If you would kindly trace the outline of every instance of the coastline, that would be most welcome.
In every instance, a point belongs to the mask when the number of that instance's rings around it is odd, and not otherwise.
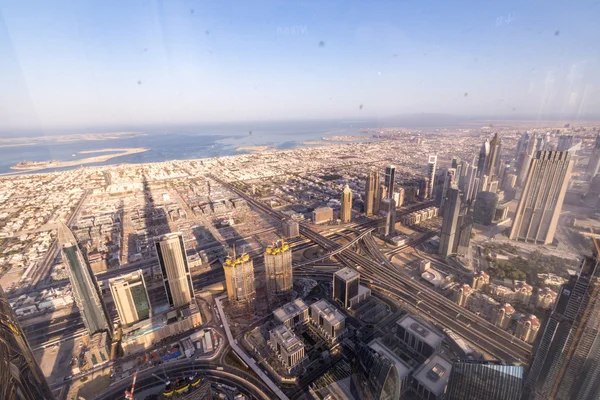
[[[9,169],[19,172],[28,172],[54,168],[59,168],[72,167],[92,163],[105,162],[114,158],[149,151],[147,148],[107,148],[108,149],[78,151],[78,154],[88,154],[112,152],[118,152],[114,154],[107,154],[69,161],[51,161],[26,163],[22,165],[18,164],[11,167]]]

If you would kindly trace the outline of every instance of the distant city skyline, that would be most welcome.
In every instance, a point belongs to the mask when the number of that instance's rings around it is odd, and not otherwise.
[[[542,4],[512,1],[493,4],[469,1],[459,6],[443,2],[389,2],[374,4],[354,2],[331,2],[201,3],[164,2],[38,3],[34,7],[29,3],[0,1],[0,88],[0,133],[28,129],[66,129],[112,126],[140,126],[303,119],[379,120],[400,115],[434,113],[468,117],[554,119],[596,117],[600,96],[600,58],[596,49],[600,29],[595,18],[600,7],[597,2],[575,4],[556,1]]]

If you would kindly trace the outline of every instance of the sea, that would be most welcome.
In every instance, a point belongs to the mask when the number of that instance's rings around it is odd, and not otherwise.
[[[237,150],[241,147],[256,146],[267,146],[277,149],[291,149],[307,145],[302,142],[319,141],[328,136],[366,136],[361,130],[366,128],[395,127],[433,128],[455,124],[456,121],[436,122],[409,120],[403,122],[370,120],[305,121],[225,124],[221,125],[190,126],[174,128],[159,128],[127,129],[126,131],[144,133],[140,136],[94,140],[81,140],[65,142],[50,140],[39,142],[27,142],[26,137],[11,135],[26,140],[22,146],[0,147],[0,174],[15,173],[11,167],[22,161],[71,161],[108,153],[81,154],[80,151],[128,148],[147,148],[146,152],[116,157],[104,162],[85,164],[84,166],[108,165],[126,163],[146,163],[215,157],[248,153],[249,150]],[[77,168],[80,166],[21,172],[19,173],[38,173]],[[49,133],[45,132],[45,136],[74,135],[74,131],[64,132],[57,131]],[[124,130],[107,130],[85,131],[79,133],[110,133]],[[24,135],[32,137],[43,135],[32,132]]]

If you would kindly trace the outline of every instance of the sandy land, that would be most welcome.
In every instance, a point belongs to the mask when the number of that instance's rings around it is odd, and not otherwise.
[[[335,144],[324,142],[326,141],[306,141],[301,143],[303,144],[301,145],[316,145],[327,146],[331,146]]]
[[[239,146],[241,147],[236,147],[235,151],[241,151],[254,153],[259,152],[271,150],[274,150],[275,148],[271,146]]]
[[[146,135],[145,133],[137,132],[113,132],[111,133],[95,133],[73,134],[50,136],[28,137],[18,137],[0,138],[0,147],[11,147],[28,146],[50,142],[61,143],[84,141],[94,141],[112,139],[126,139]]]
[[[104,162],[117,157],[145,152],[149,150],[145,148],[124,148],[120,149],[116,148],[110,148],[112,149],[90,150],[77,152],[80,154],[88,154],[108,152],[115,152],[117,153],[96,156],[70,161],[58,161],[36,162],[28,162],[20,163],[12,167],[13,170],[32,171],[54,168],[60,168],[76,166],[93,163]]]

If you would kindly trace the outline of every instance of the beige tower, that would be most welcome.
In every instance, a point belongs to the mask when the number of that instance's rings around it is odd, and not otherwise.
[[[514,217],[509,237],[510,239],[543,244],[552,243],[573,165],[569,152],[540,151],[531,162],[521,197]]]
[[[109,279],[110,290],[122,325],[130,325],[147,318],[151,317],[151,311],[149,299],[145,282],[142,269],[115,278]]]
[[[460,286],[456,292],[455,297],[456,302],[459,306],[466,307],[469,297],[472,293],[472,291],[471,287],[467,284],[462,284],[464,285]]]
[[[163,281],[167,295],[168,300],[171,307],[178,308],[188,305],[194,297],[194,291],[182,235],[181,233],[170,233],[160,237],[156,242],[156,247],[157,255],[163,276]]]
[[[538,318],[534,315],[527,315],[529,316],[524,316],[518,321],[515,336],[520,339],[528,343],[533,343],[538,332],[540,325]]]
[[[264,255],[264,259],[266,278],[267,293],[270,295],[280,295],[290,293],[293,287],[292,264],[292,251],[288,244],[284,244],[283,240],[279,243],[271,247],[267,248]]]
[[[340,217],[341,221],[346,223],[351,221],[352,201],[352,192],[348,185],[346,185],[342,193],[341,202],[341,210]]]
[[[239,302],[250,302],[254,300],[256,296],[255,287],[255,281],[253,264],[252,260],[248,254],[244,254],[237,258],[234,252],[233,257],[227,259],[223,266],[226,282],[228,297],[230,301]]]
[[[364,211],[366,216],[372,216],[374,209],[374,203],[376,192],[375,179],[376,181],[376,173],[372,171],[368,174],[366,181],[365,186]]]
[[[474,273],[472,284],[473,289],[478,290],[483,290],[485,286],[489,284],[489,275],[482,271],[479,272],[475,274]]]
[[[373,214],[377,215],[379,213],[380,209],[381,199],[383,198],[382,194],[382,190],[381,186],[382,186],[380,178],[380,174],[376,171],[374,174],[373,187],[374,185],[373,200]]]
[[[500,327],[505,330],[509,328],[510,326],[511,319],[515,312],[515,309],[508,303],[504,303],[506,304],[499,306],[495,318],[494,324]]]

